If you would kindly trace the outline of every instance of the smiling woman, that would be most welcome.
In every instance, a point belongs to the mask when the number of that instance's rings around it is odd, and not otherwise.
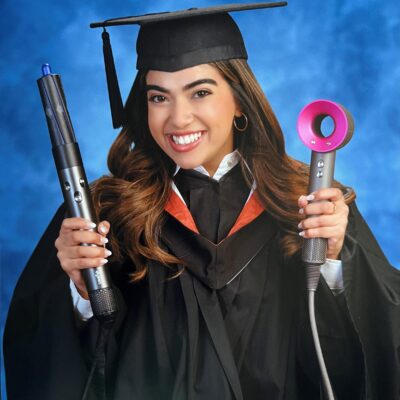
[[[219,71],[210,65],[200,65],[170,73],[159,71],[149,71],[146,78],[148,101],[148,121],[151,135],[163,151],[178,165],[185,169],[192,169],[201,165],[213,176],[224,156],[234,151],[233,128],[233,121],[235,116],[241,116],[240,111],[230,87]]]
[[[218,166],[230,163],[240,169],[247,188],[257,183],[257,197],[282,226],[280,241],[286,256],[292,255],[300,250],[301,240],[298,233],[299,214],[297,200],[306,190],[308,177],[302,172],[307,168],[285,154],[283,134],[278,122],[265,96],[245,60],[234,59],[204,64],[172,72],[144,71],[139,72],[126,103],[127,127],[122,131],[112,147],[109,156],[109,167],[114,177],[130,177],[137,183],[128,189],[133,192],[128,194],[124,185],[120,187],[107,177],[101,179],[94,185],[94,197],[107,191],[107,198],[113,200],[99,206],[102,218],[115,220],[114,225],[129,237],[144,237],[143,246],[127,246],[126,250],[135,261],[136,270],[132,275],[142,278],[147,268],[141,257],[167,262],[172,257],[164,254],[154,239],[159,233],[159,228],[164,218],[164,210],[170,199],[170,187],[178,167],[184,170],[196,168],[203,169],[204,174],[219,180]],[[248,114],[248,121],[245,131],[239,131],[235,128],[234,119]],[[120,215],[129,215],[133,223],[120,229]],[[186,133],[201,136],[197,142],[184,144]],[[130,202],[116,199],[138,198],[134,208],[129,206]],[[209,226],[209,213],[195,223],[202,225],[203,218]],[[179,180],[184,171],[180,171],[173,181]],[[196,84],[211,79],[214,83]],[[119,251],[118,246],[113,256],[118,257]],[[129,152],[133,142],[134,150]],[[235,148],[238,152],[230,155]],[[222,199],[214,199],[218,204]],[[216,222],[221,218],[217,214]],[[142,119],[147,114],[148,120]]]
[[[321,269],[322,275],[316,297],[316,312],[322,347],[336,396],[342,400],[367,399],[396,400],[399,392],[400,340],[400,273],[389,265],[354,204],[355,193],[337,182],[330,188],[307,194],[308,166],[287,156],[281,127],[247,62],[247,54],[240,31],[227,11],[283,5],[262,3],[111,20],[96,25],[141,23],[138,41],[138,73],[125,106],[113,121],[123,126],[108,155],[109,174],[93,183],[92,192],[100,223],[95,232],[89,221],[67,217],[62,206],[38,246],[20,280],[10,308],[4,341],[9,400],[152,399],[319,400],[321,383],[306,310],[304,272],[300,258],[303,237],[326,237],[328,258]],[[121,310],[112,325],[94,320],[81,270],[103,264],[107,263],[121,301]],[[108,34],[103,31],[109,74],[111,49]],[[118,101],[113,100],[113,109],[118,111]]]

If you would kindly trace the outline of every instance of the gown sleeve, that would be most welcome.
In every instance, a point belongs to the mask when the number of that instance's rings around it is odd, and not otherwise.
[[[58,235],[61,223],[65,215],[65,209],[60,207],[38,244],[19,280],[13,295],[6,322],[3,344],[8,400],[61,399],[66,400],[79,399],[88,373],[84,355],[81,350],[80,337],[74,317],[68,277],[62,270],[57,258],[54,243]]]
[[[336,297],[330,292],[322,279],[316,295],[316,315],[321,345],[332,384],[338,399],[349,399],[398,400],[400,392],[400,271],[390,265],[366,223],[354,203],[350,205],[349,223],[341,256],[343,266],[344,292]],[[302,378],[308,385],[310,392],[319,390],[319,372],[309,326],[308,315],[303,318],[299,335],[298,356]],[[307,313],[304,300],[303,317]]]
[[[374,399],[399,399],[400,393],[400,271],[391,266],[355,205],[351,207],[350,218],[352,222],[342,254],[344,269],[345,296],[353,323],[358,334],[363,349],[366,372],[366,392]]]

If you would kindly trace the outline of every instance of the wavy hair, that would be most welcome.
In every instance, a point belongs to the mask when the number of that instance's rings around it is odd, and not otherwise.
[[[153,139],[148,127],[147,116],[147,101],[145,89],[146,72],[139,71],[126,103],[127,125],[120,133],[111,147],[108,158],[108,166],[111,174],[96,181],[92,188],[96,210],[100,219],[110,220],[111,226],[109,237],[114,261],[121,262],[128,257],[135,264],[135,271],[132,275],[134,281],[145,277],[147,272],[147,260],[155,260],[166,266],[181,263],[178,259],[161,248],[159,242],[160,234],[164,221],[164,209],[170,194],[172,177],[175,170],[175,164],[159,147]],[[257,186],[256,194],[269,216],[277,222],[279,227],[279,241],[283,254],[287,258],[292,256],[300,250],[302,242],[297,226],[301,218],[298,212],[297,199],[307,192],[308,180],[308,166],[286,155],[284,139],[280,125],[256,79],[245,60],[235,59],[211,63],[227,81],[242,112],[248,116],[249,123],[245,133],[235,132],[235,144],[242,156],[241,167],[249,188],[254,180]],[[345,200],[350,203],[354,198],[354,193]],[[335,182],[334,186],[342,187],[339,183]]]

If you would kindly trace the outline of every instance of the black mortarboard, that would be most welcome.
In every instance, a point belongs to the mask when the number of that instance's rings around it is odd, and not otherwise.
[[[237,25],[227,12],[286,6],[287,2],[261,2],[263,3],[235,4],[218,6],[199,9],[195,8],[179,11],[111,19],[105,21],[90,24],[91,28],[103,27],[103,48],[109,95],[114,129],[124,125],[124,111],[113,58],[109,35],[104,28],[110,26],[138,24],[140,28],[136,46],[137,52],[137,70],[157,70],[171,72],[201,64],[237,58],[247,59],[247,54],[241,33]]]

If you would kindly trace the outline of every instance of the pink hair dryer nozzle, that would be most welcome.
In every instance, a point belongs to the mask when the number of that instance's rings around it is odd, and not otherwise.
[[[323,153],[332,151],[343,147],[351,139],[354,129],[353,119],[348,111],[341,105],[328,100],[316,100],[305,106],[300,113],[297,124],[297,130],[300,138],[304,144],[312,150]],[[324,137],[321,130],[321,124],[325,117],[331,117],[334,123],[334,130],[329,136]]]

